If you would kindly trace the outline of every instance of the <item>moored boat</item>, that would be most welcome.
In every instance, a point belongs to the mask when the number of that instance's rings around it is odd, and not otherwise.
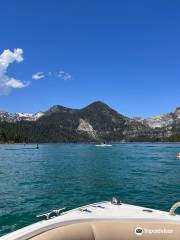
[[[96,144],[96,147],[111,147],[112,145],[111,144],[107,144],[103,143],[104,144]]]

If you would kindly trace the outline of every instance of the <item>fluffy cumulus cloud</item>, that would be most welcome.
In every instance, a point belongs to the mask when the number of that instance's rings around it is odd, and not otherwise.
[[[26,87],[31,83],[29,82],[24,83],[20,80],[18,80],[13,78],[12,78],[8,81],[7,81],[6,85],[7,87],[16,88],[22,88]]]
[[[43,78],[45,78],[45,76],[44,72],[38,72],[32,75],[32,77],[33,80],[39,80]]]
[[[16,77],[10,76],[9,76],[8,72],[8,68],[10,64],[15,63],[19,63],[23,61],[24,60],[23,55],[23,50],[19,48],[17,48],[12,51],[8,49],[3,51],[0,55],[0,95],[6,95],[10,93],[13,89],[18,89],[27,87],[31,82],[31,81],[26,82],[15,78]],[[72,76],[68,73],[62,70],[58,72],[51,72],[45,73],[41,71],[37,72],[32,75],[32,79],[34,80],[38,80],[42,79],[46,77],[57,77],[63,80],[68,80],[72,78]]]
[[[62,79],[65,80],[67,80],[71,79],[71,75],[68,73],[64,71],[59,71],[58,75],[57,76]]]
[[[27,82],[24,82],[20,80],[15,79],[14,77],[10,77],[7,72],[9,65],[15,62],[19,63],[23,61],[23,50],[19,48],[18,48],[13,51],[12,51],[8,49],[3,51],[1,55],[0,53],[0,94],[5,94],[5,95],[11,92],[12,89],[18,88],[22,88],[26,87],[31,83]]]

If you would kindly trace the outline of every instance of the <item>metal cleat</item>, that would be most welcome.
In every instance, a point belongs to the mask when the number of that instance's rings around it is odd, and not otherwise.
[[[55,209],[49,212],[43,213],[36,216],[36,217],[41,218],[45,218],[43,219],[47,220],[53,217],[58,216],[59,216],[61,212],[65,210],[67,208],[62,208],[58,209]]]
[[[65,206],[64,208],[56,209],[55,208],[52,212],[57,216],[59,216],[66,208]]]
[[[36,216],[38,218],[44,218],[46,220],[50,219],[50,215],[52,214],[52,210],[51,212],[43,213]]]

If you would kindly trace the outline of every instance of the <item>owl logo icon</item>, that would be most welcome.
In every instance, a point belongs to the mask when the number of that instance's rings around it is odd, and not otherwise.
[[[135,234],[139,236],[142,235],[143,235],[143,229],[141,227],[137,227],[135,230]]]

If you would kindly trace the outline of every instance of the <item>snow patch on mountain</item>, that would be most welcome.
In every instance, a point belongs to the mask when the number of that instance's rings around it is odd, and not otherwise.
[[[7,122],[15,122],[24,120],[27,121],[35,121],[37,120],[45,114],[43,112],[31,113],[11,113],[3,111],[1,111],[0,114],[0,121],[2,122],[6,121]]]

